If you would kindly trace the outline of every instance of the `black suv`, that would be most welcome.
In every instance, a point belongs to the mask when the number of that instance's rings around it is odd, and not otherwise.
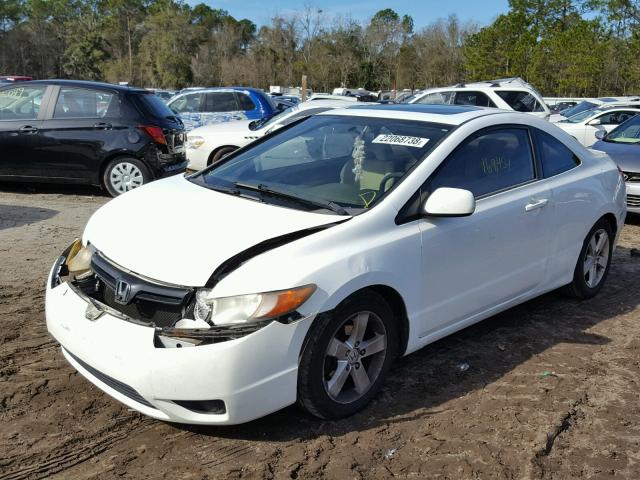
[[[186,134],[181,120],[151,91],[103,83],[65,80],[25,81],[0,88],[0,180],[10,180],[86,184],[99,185],[115,196],[158,178],[184,172],[187,165],[185,150]]]

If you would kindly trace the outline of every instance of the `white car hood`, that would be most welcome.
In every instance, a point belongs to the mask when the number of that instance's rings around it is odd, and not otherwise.
[[[189,132],[189,136],[205,136],[226,134],[239,133],[247,133],[252,131],[248,128],[251,121],[241,120],[233,121],[221,123],[215,123],[202,126],[195,129]]]
[[[265,204],[215,191],[196,185],[181,176],[157,181],[116,198],[97,210],[86,225],[83,241],[89,242],[113,262],[133,272],[158,281],[185,286],[203,286],[217,267],[231,257],[263,241],[292,232],[335,222],[346,217],[308,212]]]

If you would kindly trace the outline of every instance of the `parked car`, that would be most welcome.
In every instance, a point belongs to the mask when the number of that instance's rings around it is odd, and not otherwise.
[[[578,103],[575,106],[562,110],[557,113],[552,114],[549,120],[554,123],[559,122],[583,112],[597,108],[612,107],[636,107],[640,108],[640,97],[602,97],[600,98],[591,98]]]
[[[167,104],[173,112],[179,115],[188,131],[204,125],[235,120],[257,120],[274,115],[277,111],[276,106],[269,95],[258,89],[239,87],[197,89],[184,92],[173,97]]]
[[[176,92],[172,91],[162,90],[153,90],[153,93],[166,103],[167,102],[174,96],[176,95]]]
[[[628,119],[640,113],[640,108],[610,107],[603,107],[588,110],[581,112],[555,124],[575,138],[581,143],[588,147],[592,145],[597,141],[596,134],[599,131],[609,132]]]
[[[553,114],[561,112],[563,110],[565,110],[577,105],[578,101],[562,101],[550,106],[549,106],[552,113]]]
[[[193,130],[188,134],[187,147],[187,157],[189,161],[189,168],[193,170],[200,170],[211,164],[219,161],[224,157],[239,148],[243,147],[267,134],[302,118],[326,111],[334,108],[345,107],[345,101],[323,100],[312,102],[304,102],[292,107],[273,117],[260,120],[228,122],[206,125]]]
[[[624,183],[615,163],[604,154],[590,152],[552,124],[530,115],[464,106],[364,105],[321,113],[286,127],[192,176],[172,178],[146,186],[100,208],[89,220],[81,242],[74,243],[57,259],[47,281],[46,312],[48,330],[61,345],[64,356],[87,379],[129,407],[164,421],[206,424],[233,424],[251,420],[297,402],[313,414],[331,420],[359,411],[377,394],[395,359],[501,311],[559,287],[577,298],[591,298],[601,290],[609,271],[613,249],[625,219]]]
[[[616,162],[618,166],[623,172],[623,176],[626,183],[626,203],[628,212],[635,214],[640,214],[640,116],[634,116],[607,134],[602,131],[597,134],[599,141],[592,146],[592,149],[604,152]]]
[[[550,117],[550,110],[538,92],[529,84],[518,78],[508,78],[475,83],[459,84],[442,88],[431,88],[418,93],[407,101],[411,104],[441,104],[470,105],[499,108],[524,112],[546,119]]]
[[[93,82],[58,80],[45,80],[14,84],[0,88],[0,180],[69,183],[99,185],[115,196],[159,178],[185,171],[187,164],[185,152],[186,133],[182,124],[158,97],[146,90]]]
[[[282,112],[296,105],[296,103],[291,102],[280,97],[272,97],[272,101],[275,106],[275,108],[277,112]]]
[[[0,76],[0,85],[5,84],[11,84],[19,82],[27,81],[31,81],[33,77],[25,76]]]

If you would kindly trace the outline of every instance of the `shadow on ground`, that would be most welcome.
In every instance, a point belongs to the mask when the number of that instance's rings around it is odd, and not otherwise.
[[[59,211],[45,208],[34,207],[13,205],[8,205],[0,204],[0,230],[4,230],[34,223],[51,218],[59,213]]]
[[[14,193],[53,194],[89,196],[100,196],[109,197],[107,193],[98,187],[85,185],[78,185],[43,183],[4,182],[0,182],[0,192]]]

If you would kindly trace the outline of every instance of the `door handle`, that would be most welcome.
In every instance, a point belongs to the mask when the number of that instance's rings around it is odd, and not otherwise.
[[[108,123],[101,122],[99,123],[94,124],[94,128],[97,129],[102,129],[107,130],[112,128],[112,124]]]
[[[525,211],[528,212],[545,207],[548,203],[548,199],[542,199],[538,200],[533,200],[525,206]]]
[[[19,130],[20,133],[33,134],[37,133],[38,132],[38,128],[31,126],[28,125],[21,127]]]

